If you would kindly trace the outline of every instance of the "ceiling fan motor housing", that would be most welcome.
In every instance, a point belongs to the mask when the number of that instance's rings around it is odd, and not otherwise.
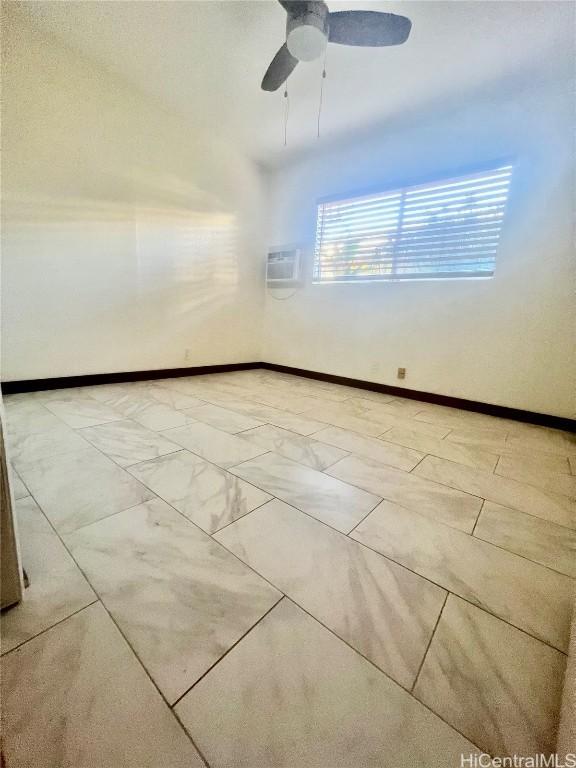
[[[288,51],[296,58],[301,61],[311,61],[321,56],[325,49],[328,41],[328,9],[323,3],[311,2],[294,3],[295,10],[288,13],[286,30]]]

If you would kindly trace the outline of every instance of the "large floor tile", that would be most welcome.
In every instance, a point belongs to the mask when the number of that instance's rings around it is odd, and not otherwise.
[[[94,601],[96,596],[81,572],[32,498],[28,496],[15,502],[22,562],[29,579],[29,586],[24,590],[22,602],[3,612],[0,618],[2,654],[7,652]]]
[[[576,497],[576,477],[570,474],[568,462],[565,457],[553,456],[548,457],[556,462],[557,471],[550,471],[539,457],[532,457],[520,455],[501,456],[496,469],[496,474],[538,487],[544,490],[569,496]]]
[[[287,388],[280,392],[276,386],[268,385],[260,385],[251,389],[247,387],[244,391],[244,395],[249,399],[272,407],[291,412],[295,414],[300,414],[315,408],[323,403],[321,399],[309,396],[294,394]]]
[[[180,410],[194,407],[202,405],[203,401],[195,397],[171,389],[163,385],[165,380],[159,380],[156,382],[150,383],[141,391],[147,396],[173,409]]]
[[[266,423],[283,428],[301,435],[308,436],[324,428],[325,424],[319,421],[293,414],[273,407],[234,398],[223,399],[217,395],[212,401],[236,412],[250,416],[262,423]]]
[[[420,401],[404,398],[395,398],[384,405],[384,410],[395,415],[411,418],[423,410],[426,406],[426,404]]]
[[[563,433],[559,433],[560,437],[556,437],[556,432],[552,430],[553,436],[547,436],[547,432],[543,433],[540,428],[523,425],[515,426],[516,433],[508,434],[488,426],[480,428],[463,428],[455,429],[445,438],[451,442],[456,442],[471,445],[495,452],[501,455],[522,455],[541,458],[543,464],[554,456],[563,457],[568,457],[574,452],[573,441]],[[523,428],[522,432],[518,433],[519,427]]]
[[[447,459],[469,466],[485,469],[492,472],[499,458],[498,454],[489,452],[472,446],[468,446],[425,435],[408,428],[394,428],[381,435],[380,440],[411,448],[424,454],[428,454]]]
[[[75,558],[166,699],[172,703],[180,696],[250,628],[280,597],[279,593],[231,554],[161,500],[157,499],[81,529],[64,538]]]
[[[152,498],[154,494],[93,447],[88,446],[85,450],[74,453],[59,454],[31,462],[17,461],[15,467],[46,515],[60,533],[65,533]]]
[[[164,500],[168,502],[205,531],[211,533],[241,517],[252,510],[270,500],[270,495],[224,470],[183,449],[178,452],[133,466],[129,469],[130,473]]]
[[[509,433],[510,427],[508,423],[492,416],[475,412],[444,406],[425,404],[421,411],[413,417],[415,420],[433,424],[445,426],[452,429],[481,428],[479,429],[487,428],[505,434]]]
[[[3,747],[7,768],[19,766],[23,768],[142,768],[203,768],[204,763],[102,606],[96,603],[5,656],[2,661]]]
[[[545,476],[570,475],[571,473],[569,460],[567,457],[538,453],[526,454],[518,453],[501,455],[495,471],[499,474],[517,479],[522,479],[521,475],[525,477],[541,474]]]
[[[298,435],[293,432],[271,425],[266,425],[243,432],[242,437],[267,450],[272,451],[296,462],[318,470],[322,470],[349,454],[347,451],[318,441],[315,437],[306,437]]]
[[[285,599],[175,707],[178,715],[213,768],[385,768],[443,768],[460,764],[460,755],[477,752],[474,746],[296,606]]]
[[[216,380],[212,378],[200,383],[199,396],[204,399],[202,387],[211,389],[215,392],[219,392],[225,396],[230,396],[251,401],[297,414],[315,407],[322,401],[317,398],[296,393],[288,386],[280,386],[263,382],[243,382],[226,377],[227,379]]]
[[[88,388],[92,397],[104,403],[122,415],[122,418],[133,420],[150,430],[159,431],[180,427],[193,423],[193,419],[171,405],[169,397],[167,402],[155,393],[149,391],[150,388],[139,383],[123,384],[104,385]],[[195,404],[199,403],[195,397]]]
[[[239,436],[233,435],[201,422],[197,422],[184,427],[164,432],[167,438],[203,458],[223,468],[228,468],[265,453],[266,449],[257,446]]]
[[[340,448],[354,454],[367,457],[388,465],[407,471],[412,470],[423,458],[424,454],[410,449],[384,442],[377,438],[365,436],[358,433],[342,429],[338,427],[329,427],[313,435],[315,439]]]
[[[120,401],[124,396],[137,393],[140,391],[138,382],[123,382],[125,383],[101,384],[84,387],[84,394],[89,396],[100,402],[104,403],[112,407],[114,403]]]
[[[303,378],[295,375],[287,375],[277,374],[273,377],[269,377],[266,383],[276,387],[281,386],[292,394],[296,393],[317,398],[321,400],[336,402],[343,402],[351,397],[350,388],[344,387],[326,382]]]
[[[244,401],[248,398],[246,389],[238,386],[232,383],[223,383],[222,379],[218,379],[210,375],[187,378],[176,378],[169,382],[167,382],[163,385],[172,390],[198,398],[203,401],[209,403],[213,402],[217,404],[222,401],[238,399]]]
[[[379,497],[322,473],[272,453],[265,455],[244,463],[232,469],[233,473],[282,500],[341,531],[347,533],[370,511],[379,503]]]
[[[396,399],[394,396],[366,389],[361,389],[357,387],[325,382],[316,382],[321,384],[323,388],[325,388],[332,393],[338,395],[338,401],[348,400],[351,398],[362,398],[380,404],[391,402]],[[321,398],[321,394],[317,396]]]
[[[448,722],[487,752],[494,755],[549,755],[554,754],[565,663],[565,655],[450,594],[415,688],[415,695]]]
[[[508,442],[510,448],[523,452],[532,450],[556,455],[567,456],[572,456],[576,455],[576,435],[570,433],[553,430],[549,430],[525,435],[514,435],[509,437]]]
[[[425,423],[414,420],[413,415],[422,410],[423,404],[412,401],[392,402],[379,402],[372,399],[368,399],[362,394],[351,398],[342,404],[342,409],[346,412],[368,420],[373,420],[377,423],[386,431],[392,428],[408,428],[412,426],[413,430],[419,434],[425,435],[439,439],[449,433],[449,428],[444,426]]]
[[[9,438],[21,435],[25,436],[61,428],[62,426],[62,421],[44,407],[41,403],[31,400],[26,400],[22,401],[18,400],[13,402],[9,397],[4,402],[6,414],[6,430]]]
[[[387,404],[377,404],[360,396],[360,398],[352,398],[340,404],[325,404],[319,410],[319,418],[337,426],[345,427],[343,423],[338,423],[338,420],[347,419],[358,419],[359,428],[354,430],[375,436],[376,429],[382,434],[392,428],[410,428],[417,433],[441,439],[449,433],[450,428],[417,421],[413,418],[393,413],[387,408]],[[371,432],[366,431],[366,422],[371,422],[374,428]]]
[[[434,521],[385,500],[353,532],[352,537],[456,594],[563,651],[567,649],[574,594],[574,583],[572,579],[450,527]]]
[[[261,426],[262,422],[248,416],[226,408],[212,404],[206,403],[183,411],[195,420],[208,424],[216,428],[233,434]]]
[[[534,516],[487,501],[484,505],[474,532],[475,536],[567,575],[576,578],[576,531],[558,525]]]
[[[45,403],[53,401],[67,401],[79,399],[82,400],[90,399],[92,397],[88,387],[78,386],[80,387],[65,387],[40,391],[35,393],[38,399]]]
[[[8,439],[8,453],[12,461],[20,461],[33,462],[47,456],[80,451],[88,447],[87,442],[76,431],[64,424],[61,423],[53,428],[38,432],[19,432],[14,435],[10,435]]]
[[[370,399],[362,398],[361,393],[351,397],[339,406],[330,405],[331,410],[337,410],[341,413],[366,419],[374,419],[378,422],[378,416],[381,412],[384,419],[393,419],[391,412],[382,410],[384,404],[379,404]]]
[[[125,409],[125,416],[137,422],[148,429],[156,431],[160,431],[184,427],[194,421],[190,416],[163,403],[157,402],[155,398],[144,399],[137,403],[133,403]]]
[[[264,371],[257,378],[253,376],[254,381],[274,387],[282,391],[286,391],[293,395],[295,394],[308,396],[335,402],[341,402],[346,400],[351,396],[357,394],[357,389],[303,377],[292,374],[287,374],[278,372]]]
[[[350,456],[329,468],[327,473],[344,481],[437,520],[468,532],[472,531],[482,504],[482,499],[418,477],[413,474],[390,468],[365,457]]]
[[[106,405],[97,401],[90,397],[72,397],[60,400],[51,400],[44,405],[52,413],[73,428],[81,428],[109,422],[122,419],[121,415]]]
[[[560,494],[545,490],[482,470],[472,468],[428,455],[414,471],[416,475],[515,509],[540,517],[567,527],[576,528],[576,500]]]
[[[325,403],[316,406],[308,412],[305,415],[329,425],[339,427],[346,430],[350,430],[365,435],[376,437],[383,433],[389,425],[384,425],[369,418],[362,417],[354,414],[350,410],[346,411],[342,408],[342,404]]]
[[[508,452],[506,434],[507,433],[489,428],[471,428],[461,428],[452,430],[446,437],[448,441],[470,446],[496,453],[501,454]]]
[[[217,539],[301,606],[406,688],[412,687],[447,592],[280,501],[273,500],[216,535]]]
[[[161,435],[131,420],[125,420],[83,429],[80,432],[83,437],[96,448],[108,456],[119,465],[125,467],[180,450],[180,446],[170,441]]]

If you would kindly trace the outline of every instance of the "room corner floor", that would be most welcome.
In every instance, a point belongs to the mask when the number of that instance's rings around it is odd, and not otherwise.
[[[32,582],[21,605],[2,613],[3,750],[7,768],[151,767],[272,768],[456,767],[472,753],[529,755],[554,752],[576,573],[576,439],[567,433],[262,370],[6,396],[5,401],[23,563]]]

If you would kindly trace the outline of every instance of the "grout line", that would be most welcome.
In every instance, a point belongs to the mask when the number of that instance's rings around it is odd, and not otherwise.
[[[271,453],[275,453],[274,451],[268,450],[257,456],[242,461],[230,466],[227,471],[234,469],[236,469],[241,466],[256,459],[259,459]],[[265,490],[258,486],[254,486],[261,489],[259,490]],[[234,474],[233,471],[229,473]],[[280,454],[275,454],[278,455]],[[239,478],[242,479],[244,478]]]
[[[77,609],[61,619],[48,626],[14,646],[8,651],[2,652],[0,655],[3,658],[20,648],[27,643],[44,634],[54,628],[91,606],[101,601],[98,596],[94,591],[95,599],[80,608]],[[93,590],[92,585],[87,581],[88,586]],[[5,609],[10,611],[10,608]],[[24,599],[20,602],[23,603]],[[11,606],[12,608],[17,606]]]
[[[486,499],[483,499],[475,521],[471,532],[470,535],[473,536],[481,514],[483,510],[486,503]]]
[[[149,498],[131,505],[130,506],[114,512],[79,526],[71,530],[58,533],[59,537],[72,535],[76,533],[76,531],[83,530],[122,513],[143,505],[154,500],[154,498]],[[36,502],[46,517],[48,517],[41,506],[35,499]],[[53,526],[55,530],[57,530],[55,524]],[[155,495],[153,491],[149,491]]]
[[[280,591],[280,596],[272,606],[245,632],[212,664],[207,668],[201,676],[170,705],[171,709],[177,706],[180,702],[198,683],[234,649],[237,645],[259,625],[261,621],[273,611],[286,596],[285,594],[276,588],[279,593]]]
[[[414,465],[411,470],[409,470],[408,474],[411,474],[427,457],[432,455],[434,454],[424,454],[420,460]],[[412,450],[417,450],[415,449],[409,449]]]
[[[243,514],[236,518],[230,521],[224,525],[208,534],[213,538],[215,534],[219,533],[240,520],[244,519],[253,512],[265,506],[269,503],[274,500],[279,500],[271,494],[267,494],[271,497],[270,498]],[[265,493],[262,489],[257,489]]]
[[[440,622],[444,608],[445,608],[450,592],[447,591],[439,613],[421,661],[419,666],[413,683],[409,691],[414,695],[414,691],[416,687],[420,674],[429,651],[438,626]]]
[[[352,451],[348,451],[344,449],[338,448],[338,446],[333,446],[329,444],[323,443],[322,444],[328,447],[337,449],[343,451],[346,455],[340,457],[334,461],[327,465],[321,469],[310,467],[308,467],[316,471],[323,472],[328,469],[332,467],[340,461],[350,457],[350,456],[354,455]]]
[[[381,498],[370,511],[363,516],[353,527],[353,528],[344,535],[350,538],[350,534],[358,528],[367,518],[382,502],[386,500],[386,499]]]

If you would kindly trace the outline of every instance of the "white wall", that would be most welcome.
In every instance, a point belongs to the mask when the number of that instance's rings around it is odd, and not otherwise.
[[[264,359],[271,362],[398,386],[395,369],[406,366],[408,388],[563,416],[576,416],[575,262],[573,253],[574,157],[573,83],[529,73],[522,78],[461,96],[452,103],[431,105],[427,110],[392,121],[373,132],[327,148],[319,148],[272,176],[273,213],[269,235],[269,244],[301,243],[306,246],[305,285],[291,298],[277,302],[272,291],[266,301]],[[436,175],[440,177],[506,157],[514,158],[515,169],[495,277],[489,280],[331,285],[311,284],[316,198],[375,186],[392,187]]]
[[[25,26],[5,2],[3,81],[2,380],[9,380],[250,361],[259,360],[262,301],[262,229],[263,179],[257,168],[229,146],[216,143],[209,135],[196,136],[184,122],[110,73],[55,41]]]

